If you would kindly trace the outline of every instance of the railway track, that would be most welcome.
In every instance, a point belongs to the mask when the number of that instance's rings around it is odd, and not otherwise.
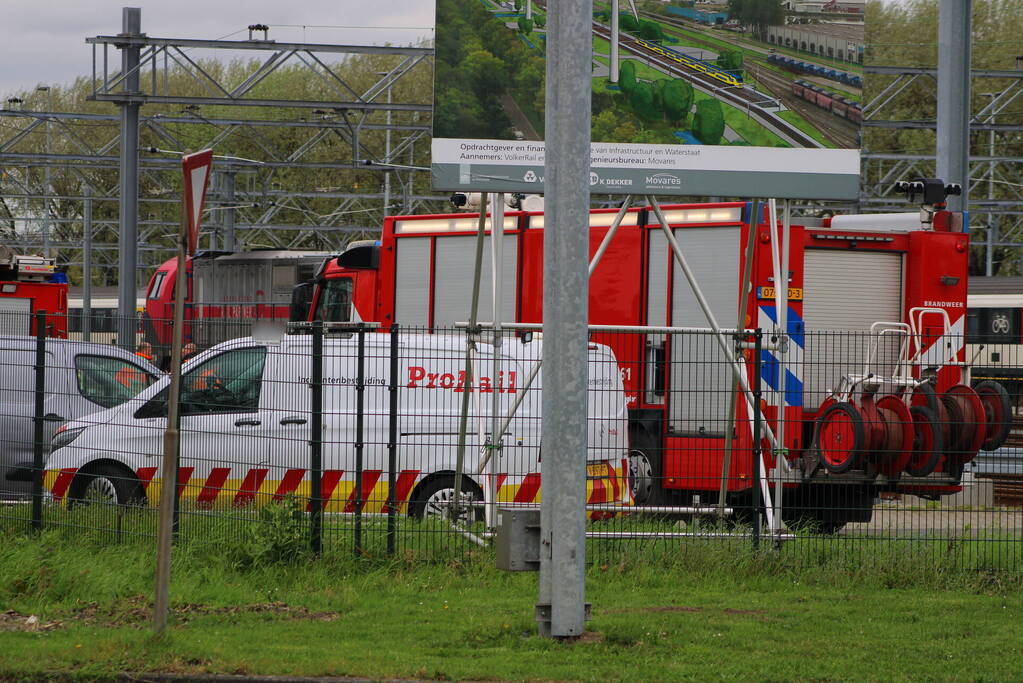
[[[715,79],[700,72],[690,69],[651,50],[629,39],[619,41],[621,50],[641,57],[649,64],[657,66],[668,74],[686,78],[698,89],[705,93],[748,112],[750,117],[783,139],[787,143],[796,147],[819,148],[824,146],[815,139],[766,109],[762,97],[752,89],[727,87]],[[593,28],[594,35],[610,41],[610,29],[594,21]]]
[[[805,119],[809,121],[830,141],[843,148],[855,148],[859,146],[858,128],[855,124],[834,115],[794,95],[791,91],[792,81],[775,73],[766,67],[750,65],[746,71],[761,83],[773,95],[781,100],[790,109],[798,113]]]

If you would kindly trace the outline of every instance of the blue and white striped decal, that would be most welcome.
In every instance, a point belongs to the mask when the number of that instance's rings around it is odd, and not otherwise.
[[[797,312],[790,306],[788,310],[787,325],[790,342],[788,349],[785,380],[785,405],[792,407],[803,407],[803,362],[805,342],[805,327],[804,322]],[[768,401],[771,405],[776,404],[779,387],[779,366],[778,357],[774,351],[761,350],[761,380],[770,388]],[[765,337],[775,329],[777,317],[774,305],[760,305],[758,309],[758,326],[765,332]]]

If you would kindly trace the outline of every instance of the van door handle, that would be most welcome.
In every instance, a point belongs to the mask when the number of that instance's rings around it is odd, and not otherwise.
[[[297,416],[288,416],[280,420],[280,425],[302,425],[307,423],[307,419],[303,417]]]
[[[42,419],[46,421],[57,422],[61,422],[67,419],[54,413],[49,413],[44,415]]]
[[[260,420],[249,418],[240,419],[235,422],[235,426],[257,426],[261,424]]]

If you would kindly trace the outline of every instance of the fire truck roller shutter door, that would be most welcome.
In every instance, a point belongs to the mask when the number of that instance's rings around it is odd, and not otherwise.
[[[669,428],[676,433],[693,435],[722,436],[725,431],[732,376],[728,363],[712,334],[676,336],[672,344]],[[675,234],[690,267],[719,325],[727,327],[734,325],[738,305],[740,236],[740,228],[689,228],[676,230]],[[709,328],[709,324],[680,267],[676,262],[674,266],[672,325]]]
[[[817,407],[837,385],[843,374],[861,372],[869,345],[869,328],[876,321],[902,321],[902,286],[903,258],[901,253],[807,249],[805,257],[804,290],[804,318],[807,330],[804,373],[805,383],[804,406]],[[898,349],[898,341],[894,336],[880,346],[873,372],[891,376]]]
[[[451,327],[455,321],[468,320],[475,267],[475,235],[440,238],[436,242],[434,296],[434,327]],[[503,322],[515,321],[516,267],[516,235],[505,235],[502,241],[502,298],[500,304],[500,314]],[[490,236],[484,240],[484,253],[481,271],[481,293],[478,311],[479,321],[492,321],[491,293],[492,285],[490,250]]]
[[[29,335],[31,328],[31,306],[32,302],[31,298],[13,297],[0,297],[0,328],[6,334]]]
[[[430,302],[430,289],[429,285],[431,274],[430,249],[430,237],[415,236],[395,240],[396,257],[394,317],[396,322],[407,327],[424,327],[429,324]]]

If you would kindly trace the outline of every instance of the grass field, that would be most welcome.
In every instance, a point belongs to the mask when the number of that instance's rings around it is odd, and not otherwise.
[[[637,547],[589,567],[586,598],[594,607],[586,636],[574,643],[553,642],[538,638],[532,610],[537,598],[537,575],[495,571],[489,550],[467,550],[440,563],[408,559],[358,561],[344,548],[313,560],[280,518],[215,544],[182,544],[175,550],[171,627],[165,639],[154,638],[149,628],[153,554],[147,538],[113,543],[109,536],[73,529],[46,531],[41,537],[9,532],[0,553],[0,679],[33,679],[43,676],[103,681],[123,672],[231,673],[493,680],[664,681],[726,679],[753,680],[1010,680],[1019,677],[1023,642],[1023,578],[1019,573],[957,571],[941,562],[941,554],[886,552],[872,541],[849,541],[800,570],[770,549],[755,555],[745,540],[702,541],[666,548]]]

